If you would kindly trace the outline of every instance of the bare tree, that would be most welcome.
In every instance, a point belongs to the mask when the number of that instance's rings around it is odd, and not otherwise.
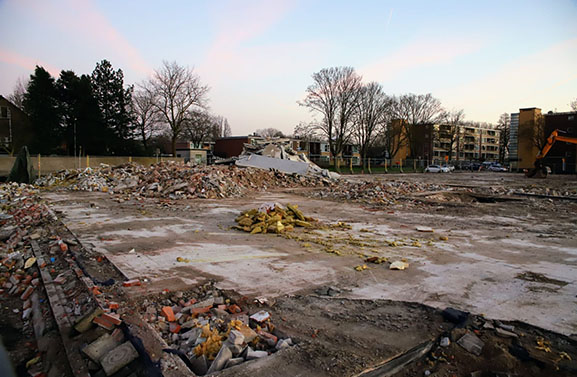
[[[327,137],[330,151],[335,167],[338,167],[338,159],[351,136],[352,120],[361,87],[361,78],[352,67],[335,67],[323,69],[312,76],[314,83],[307,88],[305,100],[298,103],[314,112],[320,113],[324,119],[318,124],[318,130]]]
[[[421,127],[428,124],[432,124],[437,122],[443,113],[441,102],[430,94],[411,94],[400,95],[395,100],[395,117],[406,121],[402,122],[406,139],[409,146],[411,157],[415,157],[417,146],[417,127]]]
[[[211,138],[215,133],[215,129],[219,129],[220,125],[220,119],[206,111],[200,110],[193,110],[189,112],[185,122],[185,126],[184,135],[193,143],[195,147],[202,147],[203,143]]]
[[[190,110],[202,108],[206,107],[207,98],[206,98],[209,88],[201,83],[199,76],[194,73],[192,69],[178,65],[176,62],[167,62],[165,61],[160,69],[156,70],[149,82],[147,86],[149,90],[154,97],[154,103],[156,108],[170,128],[172,151],[173,155],[176,155],[176,142],[183,132],[188,114]]]
[[[161,129],[161,123],[162,119],[154,101],[155,99],[151,89],[146,88],[146,83],[144,83],[135,91],[132,97],[132,106],[131,108],[136,130],[142,140],[143,146],[146,151],[148,148],[148,141],[153,135]]]
[[[375,143],[377,135],[390,118],[391,100],[383,91],[382,85],[376,82],[372,82],[361,87],[359,99],[357,105],[356,119],[353,134],[359,146],[359,151],[361,156],[363,173],[367,163],[367,155],[370,147]]]
[[[232,136],[231,128],[227,119],[225,118],[224,117],[222,124],[222,137],[228,137]]]
[[[214,121],[211,128],[210,134],[208,140],[215,141],[220,138],[224,137],[228,137],[232,135],[230,126],[226,117],[220,116],[213,116]]]
[[[279,130],[275,128],[265,128],[263,129],[257,129],[255,133],[259,136],[266,138],[268,138],[285,137],[285,136],[282,131]]]
[[[496,129],[500,131],[499,138],[499,162],[504,163],[506,157],[509,153],[510,126],[510,115],[507,113],[503,113],[500,117]]]
[[[577,97],[575,100],[570,103],[570,106],[573,111],[577,111]]]
[[[442,144],[447,144],[448,157],[451,161],[453,157],[453,152],[456,148],[456,154],[458,160],[458,153],[460,138],[460,130],[465,118],[464,109],[459,109],[461,110],[445,111],[440,116],[440,123],[438,132],[435,132],[434,137],[436,140]]]
[[[305,141],[319,141],[320,137],[317,132],[319,126],[314,122],[307,123],[301,122],[295,126],[293,132],[293,137],[296,138],[301,139]]]
[[[24,109],[23,104],[24,96],[27,91],[28,81],[27,79],[18,78],[12,93],[8,95],[7,99],[11,102],[17,107],[22,110]]]

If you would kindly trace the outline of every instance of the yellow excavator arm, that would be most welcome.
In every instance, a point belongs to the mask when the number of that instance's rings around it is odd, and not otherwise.
[[[540,151],[537,156],[534,164],[534,168],[527,171],[526,174],[527,177],[534,177],[543,178],[547,176],[547,171],[542,162],[543,159],[548,153],[556,141],[561,141],[570,143],[577,144],[577,138],[559,135],[559,130],[554,130],[549,136],[545,145]]]

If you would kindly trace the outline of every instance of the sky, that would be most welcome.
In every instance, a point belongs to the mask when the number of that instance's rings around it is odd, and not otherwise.
[[[27,78],[37,64],[57,76],[61,70],[72,70],[79,74],[92,72],[97,62],[106,59],[123,70],[127,86],[145,80],[166,61],[175,61],[194,70],[209,88],[210,111],[228,118],[233,135],[245,135],[261,128],[273,127],[290,134],[298,123],[313,120],[313,114],[299,104],[312,81],[311,74],[328,67],[353,66],[366,82],[379,81],[387,94],[432,93],[449,110],[463,109],[467,120],[496,123],[500,114],[515,112],[520,108],[538,107],[546,111],[570,111],[569,103],[577,98],[577,0],[424,1],[256,0],[171,1],[63,0],[0,0],[0,94],[7,95],[12,92],[17,80]]]

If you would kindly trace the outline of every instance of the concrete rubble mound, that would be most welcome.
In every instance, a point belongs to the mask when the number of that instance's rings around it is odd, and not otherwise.
[[[290,146],[291,140],[287,138],[273,138],[275,139],[255,140],[251,144],[245,143],[243,152],[234,163],[238,166],[245,167],[251,167],[263,169],[270,169],[286,173],[303,175],[324,177],[332,179],[339,179],[339,174],[321,168],[308,159],[306,155],[296,151]]]
[[[102,165],[97,168],[91,168],[72,170],[64,170],[38,179],[35,183],[40,186],[47,187],[63,187],[77,191],[96,191],[125,194],[135,197],[147,197],[177,199],[200,198],[223,198],[244,196],[248,191],[257,191],[278,187],[314,187],[327,185],[331,183],[329,179],[321,177],[307,175],[287,174],[280,172],[249,168],[239,168],[235,166],[197,166],[172,162],[164,162],[147,167],[134,163],[113,167]]]
[[[376,204],[394,204],[399,200],[406,199],[413,194],[423,192],[433,192],[443,190],[448,188],[440,185],[420,183],[394,180],[395,181],[368,181],[354,182],[348,181],[342,182],[328,186],[311,194],[314,197],[331,199],[336,200],[345,200]]]
[[[252,360],[264,357],[293,345],[292,339],[278,332],[268,311],[256,309],[250,314],[241,303],[228,298],[215,288],[212,283],[207,283],[190,291],[166,292],[161,297],[144,299],[141,305],[145,320],[157,330],[173,352],[185,359],[187,364],[196,375],[206,375]]]

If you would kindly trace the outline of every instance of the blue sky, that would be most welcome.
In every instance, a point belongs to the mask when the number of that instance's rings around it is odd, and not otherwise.
[[[577,98],[577,0],[521,1],[317,1],[313,0],[257,1],[178,1],[0,0],[0,94],[9,95],[19,77],[27,77],[37,63],[56,75],[62,69],[71,69],[78,73],[90,73],[98,60],[107,59],[124,71],[127,84],[143,81],[164,59],[192,67],[210,88],[210,111],[228,117],[234,135],[247,134],[259,128],[274,127],[290,133],[298,122],[311,120],[311,114],[297,104],[311,83],[311,74],[325,67],[346,65],[354,67],[366,81],[379,81],[388,94],[433,93],[449,109],[464,109],[467,119],[495,123],[501,113],[534,106],[548,110],[567,111],[571,101]]]

